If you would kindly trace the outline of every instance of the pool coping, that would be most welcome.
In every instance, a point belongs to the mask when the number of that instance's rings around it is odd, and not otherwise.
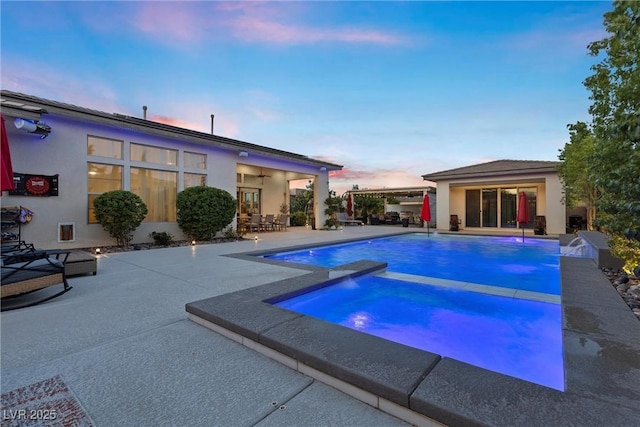
[[[551,425],[634,425],[640,409],[640,328],[635,317],[592,259],[561,257],[560,263],[565,373],[565,392],[559,391],[473,366],[459,361],[416,349],[275,307],[267,301],[283,300],[336,282],[347,276],[356,276],[386,269],[385,263],[364,260],[329,269],[281,262],[260,258],[256,255],[306,248],[308,245],[228,255],[233,257],[307,270],[308,274],[186,304],[190,319],[382,410],[416,425],[529,425],[533,423]]]

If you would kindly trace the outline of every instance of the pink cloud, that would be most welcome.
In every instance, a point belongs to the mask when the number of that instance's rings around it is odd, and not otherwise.
[[[384,45],[397,45],[405,42],[401,36],[371,29],[353,28],[319,28],[308,26],[304,26],[273,21],[260,16],[250,16],[246,15],[237,17],[228,24],[237,38],[250,42],[263,41],[279,44],[306,44],[322,42],[366,43]]]
[[[188,7],[189,3],[182,3],[178,4],[171,2],[141,2],[140,7],[137,11],[135,18],[131,20],[131,24],[140,31],[154,37],[162,37],[162,39],[180,42],[197,42],[201,40],[206,26],[202,19],[203,14],[198,12],[199,8]]]
[[[185,45],[211,42],[230,35],[243,42],[295,45],[323,42],[337,42],[362,44],[395,45],[406,43],[406,38],[400,35],[372,28],[352,27],[321,27],[310,24],[300,24],[302,14],[310,14],[308,6],[303,3],[269,2],[138,2],[117,11],[120,22],[128,22],[129,26],[163,43],[174,45],[181,44]],[[111,29],[99,22],[95,22],[92,15],[90,22],[86,16],[86,24],[106,32]]]

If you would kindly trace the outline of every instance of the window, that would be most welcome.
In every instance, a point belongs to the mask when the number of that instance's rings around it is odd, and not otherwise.
[[[205,186],[206,184],[206,175],[200,174],[184,173],[184,188],[199,186]]]
[[[101,194],[110,191],[122,189],[122,182],[123,170],[122,166],[95,163],[89,162],[87,167],[88,173],[88,223],[97,223],[94,212],[93,201]]]
[[[169,149],[149,146],[140,144],[130,143],[130,157],[132,161],[151,163],[166,165],[177,166],[178,151],[173,149]]]
[[[174,172],[131,167],[131,191],[141,197],[147,206],[148,212],[144,222],[171,222],[176,221],[177,178],[177,172]]]
[[[201,169],[206,170],[207,166],[207,158],[206,154],[201,154],[189,152],[184,151],[184,168]]]
[[[123,141],[116,140],[91,136],[87,136],[87,155],[96,156],[118,159],[123,159]]]

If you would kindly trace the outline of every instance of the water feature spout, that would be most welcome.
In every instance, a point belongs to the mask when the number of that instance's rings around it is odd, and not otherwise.
[[[563,256],[588,257],[587,249],[590,245],[581,237],[575,237],[567,246],[562,247],[561,254]]]

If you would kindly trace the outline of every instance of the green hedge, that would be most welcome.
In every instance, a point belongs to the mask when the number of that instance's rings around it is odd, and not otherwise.
[[[212,187],[198,186],[188,188],[178,194],[177,199],[177,222],[180,228],[190,239],[202,241],[211,240],[221,231],[233,221],[236,213],[236,201],[231,194],[224,190]]]
[[[116,190],[101,194],[93,202],[95,218],[111,236],[115,238],[117,246],[126,246],[130,243],[134,232],[144,219],[148,211],[145,203],[139,196],[129,191],[121,190]]]

